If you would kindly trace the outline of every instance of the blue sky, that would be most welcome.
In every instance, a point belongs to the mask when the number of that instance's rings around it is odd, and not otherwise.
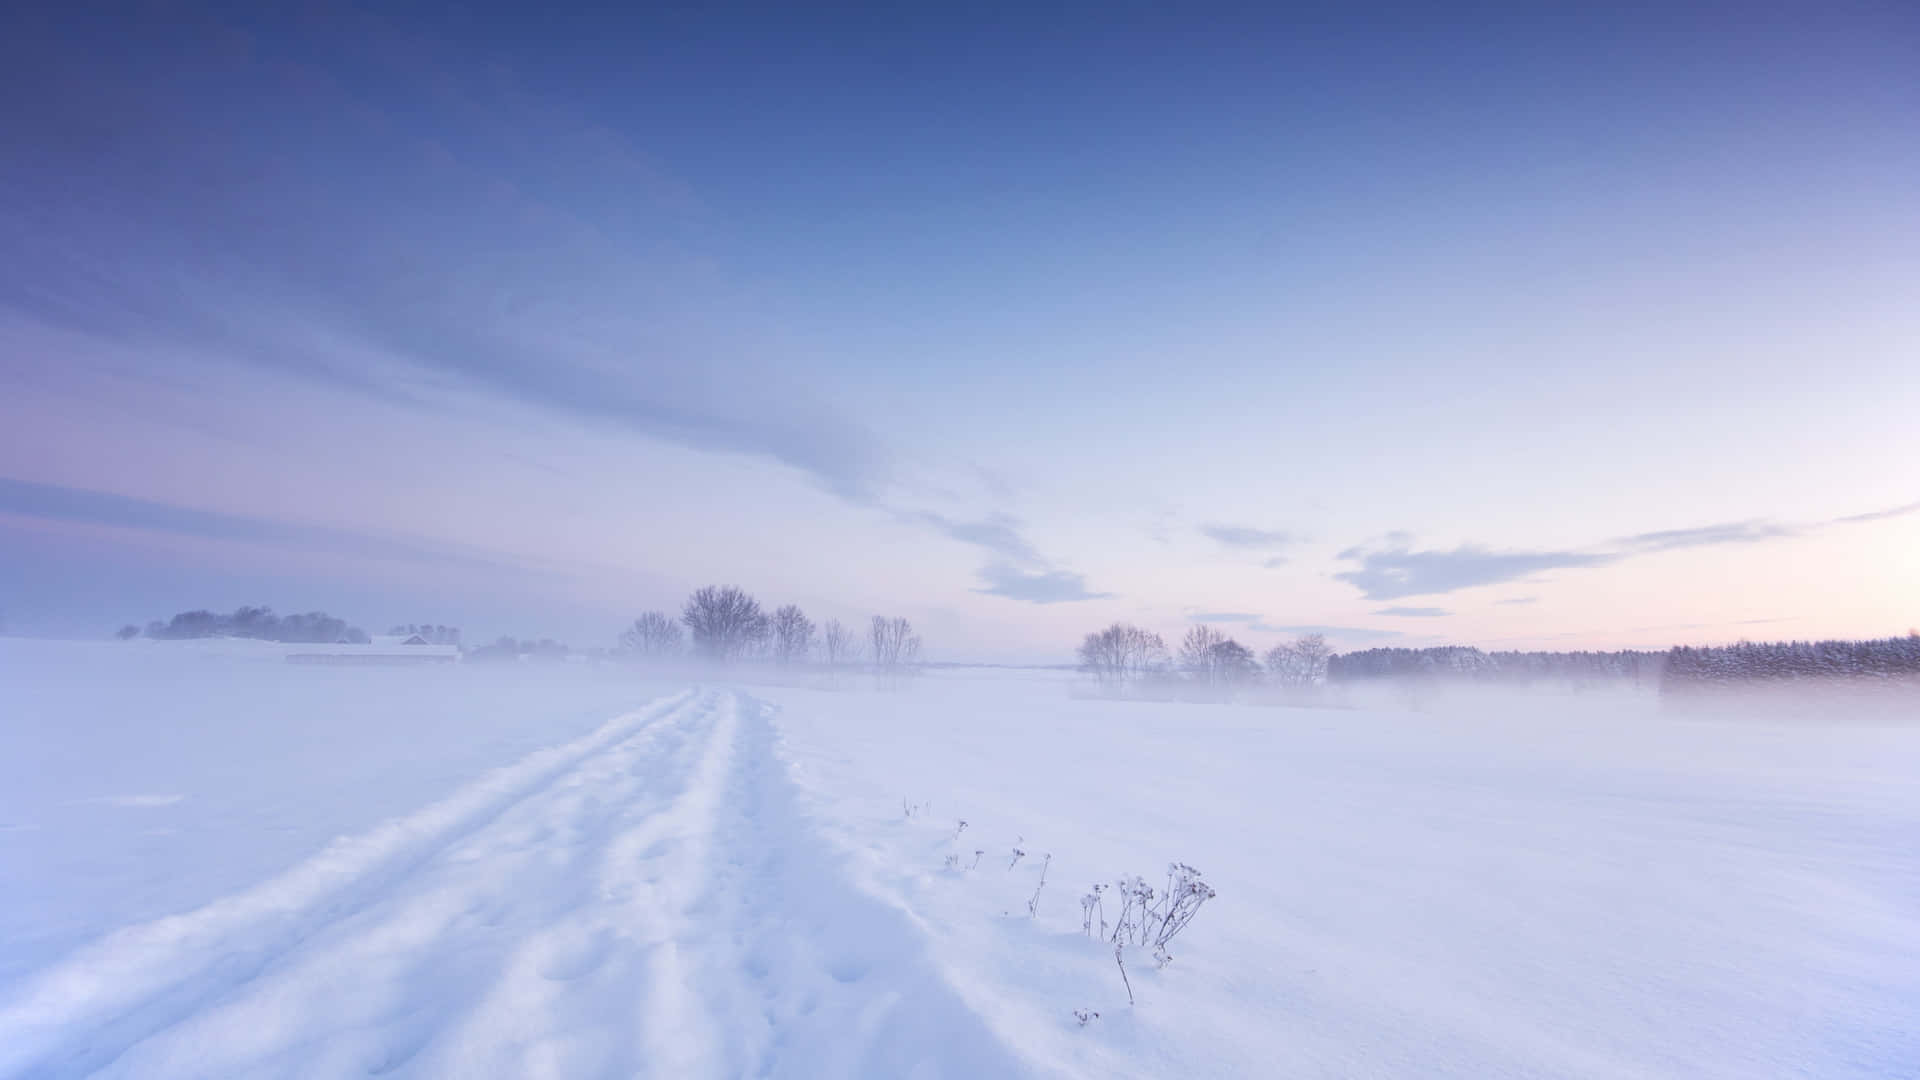
[[[1340,644],[1649,645],[1743,637],[1893,634],[1920,621],[1920,295],[1920,14],[1907,4],[1491,5],[1375,7],[925,6],[604,14],[451,8],[194,6],[94,15],[51,6],[9,19],[0,123],[0,609],[16,632],[94,633],[189,606],[323,607],[361,622],[463,622],[472,632],[610,639],[623,618],[721,580],[828,615],[909,614],[942,657],[1058,659],[1085,630],[1119,617],[1173,633],[1206,616],[1259,644],[1322,627]]]

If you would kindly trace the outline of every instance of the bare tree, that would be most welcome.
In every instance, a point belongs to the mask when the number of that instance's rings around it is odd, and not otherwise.
[[[771,620],[772,642],[774,660],[783,665],[804,663],[810,655],[815,633],[815,626],[796,605],[789,604],[777,609]]]
[[[1264,665],[1270,680],[1274,685],[1287,688],[1296,687],[1296,672],[1299,666],[1293,642],[1282,642],[1271,647],[1263,656]]]
[[[856,661],[860,652],[860,644],[853,631],[836,619],[828,619],[822,627],[821,640],[825,663],[831,668]]]
[[[1107,629],[1086,635],[1078,651],[1081,671],[1092,675],[1106,689],[1121,689],[1129,682],[1163,666],[1167,659],[1167,649],[1159,635],[1131,625],[1116,623]]]
[[[735,586],[706,586],[691,595],[685,605],[681,619],[690,631],[695,650],[708,659],[724,663],[748,654],[769,636],[770,621],[754,598]]]
[[[619,637],[622,650],[632,656],[643,659],[658,659],[677,655],[682,651],[684,638],[681,626],[667,612],[649,611],[640,616]]]
[[[1247,684],[1256,680],[1260,671],[1260,666],[1251,649],[1229,638],[1218,643],[1212,649],[1210,658],[1214,684],[1222,686],[1234,686]]]
[[[1250,649],[1204,624],[1192,627],[1183,639],[1180,656],[1180,665],[1192,681],[1214,688],[1224,688],[1251,682],[1257,677],[1261,667]]]
[[[913,633],[910,622],[903,617],[888,618],[875,615],[870,626],[870,643],[876,670],[884,674],[895,675],[911,667],[917,659],[921,644],[919,636]]]
[[[1301,637],[1294,643],[1294,650],[1302,666],[1306,686],[1316,685],[1324,680],[1332,651],[1321,634],[1309,634]]]
[[[1217,659],[1216,648],[1228,639],[1220,632],[1205,624],[1197,624],[1189,629],[1182,641],[1179,657],[1180,668],[1186,672],[1189,678],[1197,682],[1212,684],[1218,681],[1216,667]]]
[[[1310,634],[1301,637],[1295,641],[1274,646],[1266,655],[1266,666],[1272,680],[1280,686],[1295,690],[1309,688],[1324,680],[1331,651],[1322,635]]]

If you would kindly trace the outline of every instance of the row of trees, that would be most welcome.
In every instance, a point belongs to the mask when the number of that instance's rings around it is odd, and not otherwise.
[[[1422,680],[1451,679],[1490,683],[1524,684],[1540,681],[1584,683],[1619,682],[1668,690],[1769,680],[1808,679],[1887,679],[1920,677],[1920,631],[1904,637],[1865,641],[1749,642],[1713,647],[1678,646],[1662,651],[1486,651],[1464,646],[1371,649],[1332,657],[1326,674],[1330,682],[1351,683],[1375,680]]]
[[[872,616],[864,642],[854,630],[835,618],[818,625],[796,605],[786,604],[767,614],[755,598],[736,586],[706,586],[689,596],[678,619],[662,611],[642,613],[619,637],[620,652],[633,659],[659,662],[689,655],[722,664],[745,660],[765,661],[784,666],[796,666],[819,662],[834,668],[859,663],[866,649],[876,670],[893,674],[910,669],[918,662],[922,641],[907,618]]]
[[[221,614],[203,609],[178,613],[165,622],[154,620],[145,627],[145,637],[164,640],[175,640],[228,637],[292,643],[366,643],[371,640],[365,632],[323,612],[279,616],[266,606],[244,606],[229,614]],[[123,640],[140,636],[143,630],[130,624],[120,629],[116,636]]]
[[[1461,678],[1475,682],[1535,682],[1539,680],[1570,680],[1574,682],[1604,682],[1609,679],[1636,682],[1658,678],[1667,657],[1666,651],[1571,651],[1562,654],[1545,651],[1484,651],[1468,646],[1438,646],[1424,650],[1363,650],[1335,656],[1326,668],[1330,682],[1362,682],[1384,678]]]
[[[461,642],[461,632],[459,628],[436,624],[421,623],[396,625],[388,631],[389,636],[402,637],[420,636],[427,644],[460,646]]]
[[[1251,649],[1208,625],[1196,625],[1187,631],[1176,654],[1170,653],[1161,635],[1130,624],[1116,623],[1105,629],[1087,634],[1077,652],[1080,670],[1094,677],[1106,690],[1119,691],[1136,684],[1191,684],[1220,691],[1263,683],[1296,691],[1311,687],[1324,680],[1331,651],[1321,635],[1312,634],[1275,646],[1258,659]]]
[[[1649,683],[1657,680],[1667,658],[1666,652],[1625,650],[1612,652],[1485,651],[1465,645],[1425,648],[1376,648],[1332,657],[1327,674],[1330,682],[1351,683],[1375,680],[1442,679],[1518,684],[1546,681],[1583,683],[1618,681]]]
[[[1864,641],[1823,641],[1739,644],[1704,648],[1677,647],[1666,654],[1661,680],[1662,689],[1671,691],[1762,681],[1826,679],[1860,679],[1883,680],[1920,678],[1920,630],[1903,637]]]
[[[465,659],[469,662],[475,662],[562,661],[566,659],[570,651],[565,644],[551,639],[516,639],[510,636],[503,636],[490,644],[476,647],[465,652]]]

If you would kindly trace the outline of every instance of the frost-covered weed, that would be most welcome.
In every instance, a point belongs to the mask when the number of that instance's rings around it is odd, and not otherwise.
[[[1091,887],[1091,891],[1083,897],[1081,903],[1083,911],[1083,931],[1089,936],[1093,936],[1093,924],[1097,914],[1099,924],[1099,936],[1103,941],[1107,936],[1108,925],[1104,914],[1103,895],[1107,886],[1102,883],[1096,883]]]
[[[1131,1005],[1135,1002],[1130,976],[1125,966],[1125,950],[1130,946],[1146,946],[1160,969],[1174,960],[1169,945],[1193,921],[1200,909],[1217,895],[1197,868],[1182,862],[1170,862],[1167,867],[1164,888],[1156,889],[1140,875],[1123,876],[1112,883],[1095,883],[1080,899],[1083,935],[1098,938],[1113,946],[1115,960]],[[1051,867],[1052,854],[1043,852],[1042,868],[1027,907],[1029,918],[1037,918],[1039,902]],[[1011,848],[1007,869],[1010,873],[1027,854],[1022,836]],[[1104,899],[1110,887],[1119,896],[1120,910],[1109,925]],[[958,870],[960,855],[952,852],[944,857],[947,870]],[[1075,1015],[1083,1026],[1099,1014],[1075,1009]],[[950,840],[957,841],[970,824],[960,819]],[[969,871],[976,869],[986,850],[976,847]],[[903,801],[908,817],[924,808]]]
[[[1047,852],[1044,857],[1042,872],[1032,898],[1030,900],[1028,906],[1030,918],[1037,916],[1037,907],[1039,898],[1046,881],[1047,870],[1050,866],[1051,854]]]
[[[1123,949],[1129,945],[1149,945],[1158,967],[1163,968],[1173,960],[1168,944],[1188,926],[1204,903],[1216,896],[1215,890],[1203,880],[1200,871],[1187,864],[1175,862],[1168,865],[1166,888],[1158,893],[1138,875],[1120,878],[1116,884],[1122,906],[1107,940],[1114,944],[1116,961],[1132,1004],[1133,997],[1123,958]],[[1083,898],[1083,930],[1090,931],[1094,913],[1099,907],[1105,885],[1095,885],[1092,892]]]
[[[1190,923],[1202,905],[1216,896],[1215,890],[1202,880],[1200,871],[1185,863],[1170,863],[1168,870],[1168,882],[1157,917],[1157,925],[1154,931],[1154,954],[1162,968],[1173,959],[1167,949],[1168,943]]]

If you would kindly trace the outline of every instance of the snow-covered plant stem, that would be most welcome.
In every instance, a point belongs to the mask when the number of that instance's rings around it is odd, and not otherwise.
[[[1042,872],[1034,893],[1029,903],[1029,910],[1030,918],[1037,917],[1037,906],[1040,895],[1045,883],[1047,871],[1050,866],[1051,854],[1045,853]]]

